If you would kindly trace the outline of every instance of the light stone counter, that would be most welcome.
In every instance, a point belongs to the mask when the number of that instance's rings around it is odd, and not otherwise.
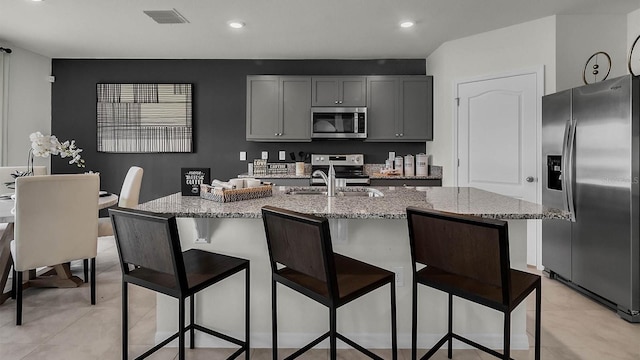
[[[471,188],[430,187],[416,188],[393,188],[376,188],[384,193],[384,197],[328,197],[320,195],[286,195],[287,188],[274,191],[274,196],[261,199],[228,203],[219,203],[194,197],[184,197],[176,194],[141,204],[140,209],[178,215],[178,225],[183,249],[196,248],[249,259],[251,271],[251,342],[253,348],[269,348],[271,343],[271,272],[260,210],[266,204],[329,217],[334,251],[396,272],[399,277],[397,285],[397,316],[398,344],[400,348],[411,348],[411,263],[405,210],[407,206],[418,206],[508,220],[509,227],[511,267],[526,269],[526,243],[527,221],[521,219],[564,218],[565,214],[530,203]],[[386,286],[340,308],[338,312],[338,330],[362,345],[371,348],[390,348],[389,291]],[[283,287],[278,286],[279,345],[288,348],[300,347],[327,330],[328,313],[325,307]],[[197,321],[239,338],[243,336],[243,312],[244,274],[238,274],[200,293],[196,305]],[[491,348],[500,349],[502,345],[502,316],[494,311],[459,299],[454,299],[454,331]],[[430,348],[446,332],[447,320],[446,313],[447,295],[434,289],[419,287],[419,348]],[[177,300],[158,294],[156,338],[158,343],[177,328]],[[526,332],[526,308],[522,305],[512,313],[512,349],[527,349],[529,344]],[[221,342],[196,332],[196,342],[199,347],[229,347],[228,343]],[[327,347],[329,343],[320,343],[318,347]],[[454,341],[454,347],[461,348],[460,344]],[[194,242],[199,238],[206,242]]]
[[[150,211],[173,214],[179,217],[202,218],[261,218],[261,209],[264,204],[336,219],[406,219],[406,207],[413,206],[498,219],[549,219],[553,218],[566,219],[567,215],[557,210],[545,208],[541,205],[473,188],[453,187],[373,187],[383,193],[384,197],[366,197],[338,196],[331,198],[320,195],[289,195],[288,192],[303,189],[307,190],[326,191],[326,187],[319,186],[306,188],[288,187],[274,187],[273,196],[259,199],[226,203],[219,203],[197,197],[182,196],[178,193],[141,204],[138,208]],[[365,188],[347,187],[346,191],[361,191]]]

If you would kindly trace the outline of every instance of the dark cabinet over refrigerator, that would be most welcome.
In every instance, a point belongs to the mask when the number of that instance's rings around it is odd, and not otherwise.
[[[543,205],[572,212],[572,221],[543,220],[542,261],[548,275],[615,309],[623,319],[640,323],[640,236],[639,232],[640,212],[639,184],[640,142],[640,81],[638,77],[625,76],[560,92],[543,97],[542,143],[543,179]]]

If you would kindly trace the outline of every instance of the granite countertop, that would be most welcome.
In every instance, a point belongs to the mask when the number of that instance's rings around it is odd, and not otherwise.
[[[173,214],[180,217],[219,218],[261,218],[261,207],[269,205],[330,218],[357,219],[406,219],[406,207],[413,206],[498,219],[568,219],[568,213],[555,209],[551,209],[533,203],[473,188],[453,187],[372,187],[385,195],[381,197],[339,196],[329,198],[325,195],[291,195],[286,193],[298,190],[326,190],[326,187],[274,187],[273,196],[259,199],[220,203],[198,197],[184,196],[178,193],[144,203],[139,205],[139,209],[155,212]],[[367,188],[349,187],[347,191],[363,191]]]
[[[442,166],[429,165],[429,175],[423,176],[392,175],[383,175],[379,173],[380,169],[384,167],[384,164],[365,164],[365,173],[372,179],[407,179],[442,180]],[[254,175],[250,175],[247,173],[239,174],[238,178],[249,178],[272,179],[281,179],[285,178],[294,179],[309,179],[311,176],[310,165],[306,166],[304,175],[296,175],[295,173],[275,174]]]

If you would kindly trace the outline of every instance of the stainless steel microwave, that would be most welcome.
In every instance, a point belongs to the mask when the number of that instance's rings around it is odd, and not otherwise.
[[[312,138],[321,139],[363,139],[367,137],[367,107],[311,107],[311,122]]]

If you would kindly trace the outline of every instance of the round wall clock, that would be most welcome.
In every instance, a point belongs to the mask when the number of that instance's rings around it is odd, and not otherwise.
[[[631,47],[629,52],[628,67],[630,73],[634,76],[640,75],[640,36],[638,36],[633,43]]]
[[[605,80],[608,76],[611,68],[611,59],[609,55],[605,52],[600,51],[593,54],[587,61],[584,68],[583,73],[583,80],[585,84],[590,84],[601,81]]]

